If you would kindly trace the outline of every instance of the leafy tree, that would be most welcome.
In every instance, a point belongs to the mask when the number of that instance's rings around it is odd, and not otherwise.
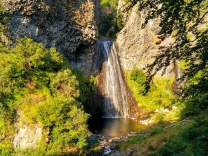
[[[8,36],[9,35],[8,32],[10,30],[8,24],[8,19],[9,15],[7,14],[6,9],[3,5],[2,7],[1,1],[2,3],[2,0],[0,0],[0,41],[6,37],[4,36]]]
[[[116,10],[118,5],[118,0],[101,0],[101,4],[100,2],[101,6],[102,7],[103,7],[107,6],[111,8]]]
[[[129,86],[131,90],[134,94],[135,99],[138,101],[138,105],[142,111],[143,113],[147,111],[153,111],[156,109],[164,108],[169,106],[171,104],[171,100],[175,98],[174,97],[172,93],[172,87],[173,79],[162,78],[158,79],[155,78],[153,82],[150,84],[150,88],[148,93],[147,94],[143,94],[145,89],[146,77],[146,76],[142,70],[138,70],[135,66],[130,72],[127,77],[127,81]]]
[[[78,101],[79,93],[77,89],[78,83],[75,76],[71,72],[70,67],[67,61],[63,59],[61,55],[57,52],[55,48],[47,49],[40,43],[33,42],[33,39],[23,38],[18,40],[18,45],[11,50],[1,45],[0,58],[0,105],[1,109],[0,114],[0,135],[5,137],[0,144],[0,151],[8,142],[10,137],[14,132],[14,124],[17,111],[21,111],[21,113],[24,117],[24,123],[29,124],[40,123],[45,131],[48,131],[48,136],[44,136],[49,138],[48,144],[42,142],[46,148],[44,149],[47,154],[58,154],[65,148],[67,144],[73,144],[82,149],[86,144],[86,138],[89,133],[87,122],[89,115],[84,112],[82,106]]]
[[[106,35],[111,38],[116,38],[116,34],[124,27],[125,23],[123,21],[121,12],[117,12],[118,2],[118,0],[101,0],[101,1],[102,17],[101,21],[100,30],[101,35],[106,36]]]

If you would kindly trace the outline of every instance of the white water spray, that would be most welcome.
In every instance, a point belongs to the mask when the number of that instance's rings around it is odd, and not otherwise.
[[[129,116],[130,109],[128,99],[128,91],[127,91],[125,82],[122,76],[122,72],[118,57],[118,53],[117,52],[116,47],[112,41],[99,41],[99,47],[104,56],[105,61],[103,65],[103,70],[104,68],[103,75],[103,93],[105,97],[104,100],[104,116],[102,117],[113,118],[120,118],[118,117],[128,118]]]

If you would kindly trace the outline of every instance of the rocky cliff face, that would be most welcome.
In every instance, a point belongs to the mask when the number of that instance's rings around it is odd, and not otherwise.
[[[118,14],[122,14],[122,19],[124,23],[128,23],[127,22],[129,18],[129,15],[131,15],[131,10],[126,11],[128,10],[126,9],[129,5],[129,3],[128,3],[124,0],[119,0],[118,5],[117,12]]]
[[[24,119],[24,117],[21,111],[18,111],[17,120],[17,121],[14,126],[15,128],[15,133],[12,142],[14,149],[20,149],[18,148],[25,149],[31,147],[35,148],[36,147],[38,142],[40,142],[43,137],[43,130],[40,124],[25,124]]]
[[[10,39],[14,41],[17,38],[23,37],[25,36],[34,39],[34,41],[43,43],[44,46],[48,48],[52,47],[56,47],[58,51],[62,53],[68,60],[71,64],[71,68],[77,68],[83,71],[84,74],[88,76],[93,73],[97,72],[96,65],[96,59],[98,54],[96,52],[97,42],[96,38],[98,33],[97,25],[99,24],[99,1],[95,0],[64,0],[60,1],[54,0],[3,0],[2,4],[6,7],[11,16],[9,20],[10,27],[12,28]]]
[[[117,41],[119,48],[119,54],[121,65],[124,71],[125,70],[131,70],[135,64],[137,68],[141,69],[145,68],[147,64],[151,64],[154,60],[153,56],[157,55],[160,51],[159,50],[159,46],[164,46],[168,44],[173,42],[174,40],[171,36],[159,35],[160,29],[159,25],[161,19],[157,18],[150,20],[144,29],[142,29],[142,25],[144,22],[148,12],[148,9],[144,11],[140,12],[139,12],[138,8],[138,4],[134,6],[134,7],[129,15],[128,21],[127,21],[125,26],[119,34],[117,40]],[[175,76],[174,72],[171,72],[174,67],[173,63],[172,65],[168,67],[168,68],[163,76],[164,77],[173,77]],[[161,69],[160,73],[159,71],[156,76],[161,77],[162,71]],[[124,5],[123,0],[119,0],[123,2],[119,2]]]

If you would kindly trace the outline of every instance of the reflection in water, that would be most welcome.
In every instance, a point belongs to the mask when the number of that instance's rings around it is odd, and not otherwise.
[[[89,130],[93,133],[104,135],[113,136],[111,137],[127,135],[128,133],[132,131],[136,132],[147,127],[148,126],[139,123],[131,119],[127,118],[101,118],[97,119],[90,119],[89,122]]]

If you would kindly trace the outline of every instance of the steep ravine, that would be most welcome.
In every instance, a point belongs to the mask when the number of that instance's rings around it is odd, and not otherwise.
[[[7,9],[8,13],[10,14],[9,23],[12,30],[9,37],[5,42],[11,46],[10,41],[15,41],[16,38],[27,37],[32,38],[34,41],[43,43],[46,48],[56,47],[58,51],[62,53],[65,58],[69,61],[72,68],[76,68],[80,70],[88,77],[92,74],[99,73],[99,83],[101,83],[104,79],[105,68],[101,68],[107,63],[107,59],[111,59],[112,56],[108,55],[106,56],[110,58],[105,58],[101,51],[98,48],[98,29],[100,13],[99,7],[99,1],[95,0],[75,0],[65,0],[61,1],[51,0],[45,0],[41,1],[35,0],[3,0],[2,3]],[[143,69],[147,64],[152,62],[151,56],[157,54],[159,45],[164,45],[172,42],[173,39],[169,36],[162,37],[158,35],[160,29],[158,25],[160,19],[154,19],[148,23],[145,29],[141,29],[141,25],[146,15],[145,12],[138,13],[138,6],[136,5],[132,10],[132,11],[125,15],[125,19],[126,25],[119,34],[114,47],[118,53],[114,54],[117,58],[115,67],[120,69],[114,73],[119,74],[119,78],[115,79],[115,81],[120,81],[117,87],[115,83],[111,84],[116,86],[119,92],[115,93],[117,99],[120,103],[124,102],[125,106],[130,105],[129,110],[126,108],[120,111],[120,106],[118,106],[117,115],[109,115],[109,117],[135,117],[138,110],[136,106],[136,102],[130,90],[124,81],[124,77],[123,73],[127,70],[131,70],[135,64],[139,69]],[[15,149],[35,146],[36,142],[42,138],[42,129],[40,125],[20,125],[24,119],[20,111],[15,127],[15,134],[12,143]],[[110,103],[104,98],[107,93],[109,97],[112,92],[106,93],[102,85],[107,85],[104,83],[99,85],[97,89],[99,90],[103,99],[98,99],[103,102],[103,106]],[[174,72],[170,72],[174,65],[171,65],[166,72],[164,76],[170,78],[175,76]],[[112,81],[114,79],[106,81]],[[123,112],[125,110],[128,112]]]

